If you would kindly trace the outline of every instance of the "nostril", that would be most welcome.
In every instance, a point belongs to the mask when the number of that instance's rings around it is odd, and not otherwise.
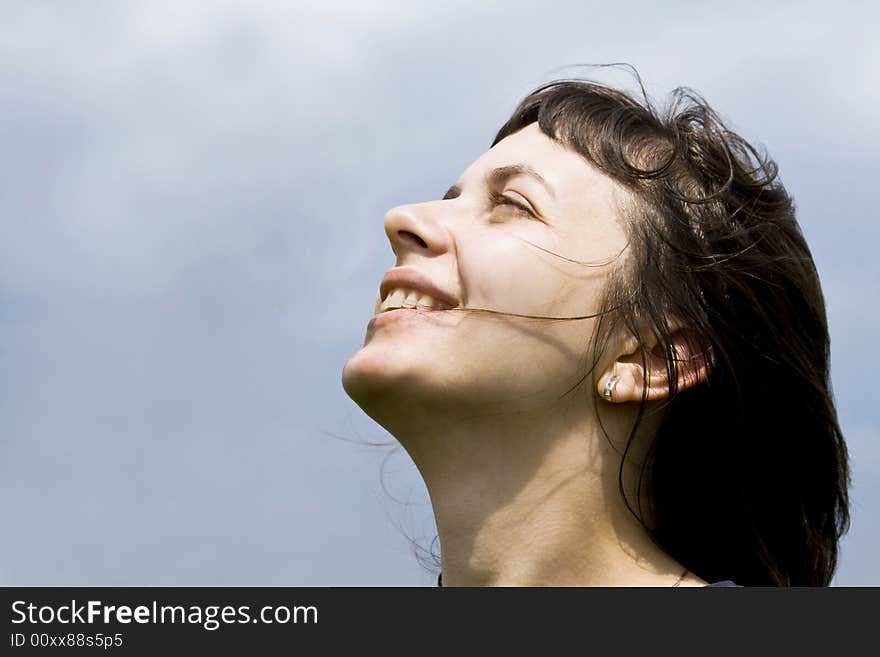
[[[401,239],[405,241],[413,241],[423,248],[427,248],[427,245],[425,241],[417,235],[409,231],[403,230],[399,230],[398,234]]]

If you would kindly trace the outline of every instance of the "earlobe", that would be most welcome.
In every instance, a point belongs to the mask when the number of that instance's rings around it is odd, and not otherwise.
[[[606,380],[602,394],[603,398],[609,401],[614,401],[614,390],[619,382],[620,380],[620,375],[612,374],[606,378]]]

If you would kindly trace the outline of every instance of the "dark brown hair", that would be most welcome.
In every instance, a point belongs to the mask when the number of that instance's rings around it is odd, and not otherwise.
[[[837,564],[839,539],[848,527],[848,456],[834,406],[829,374],[830,344],[823,297],[815,265],[795,217],[793,201],[779,181],[776,164],[728,128],[701,96],[686,88],[675,89],[665,110],[657,111],[642,90],[643,101],[622,91],[584,80],[556,80],[528,94],[497,134],[492,145],[535,121],[544,134],[572,150],[628,190],[630,200],[624,212],[630,244],[629,254],[610,278],[593,342],[596,357],[614,328],[626,327],[647,353],[646,334],[656,335],[666,361],[671,394],[641,470],[638,500],[626,499],[623,461],[618,484],[628,506],[661,548],[706,581],[732,580],[742,585],[828,586]],[[674,317],[688,328],[711,374],[705,382],[680,391],[670,319]],[[646,408],[644,396],[626,447],[631,447]]]

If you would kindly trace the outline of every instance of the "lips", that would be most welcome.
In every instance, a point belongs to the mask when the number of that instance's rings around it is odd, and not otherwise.
[[[416,291],[428,296],[450,308],[460,306],[457,298],[436,285],[424,274],[412,267],[397,267],[388,271],[383,278],[380,287],[380,297],[383,301],[390,291],[396,288],[405,288]]]

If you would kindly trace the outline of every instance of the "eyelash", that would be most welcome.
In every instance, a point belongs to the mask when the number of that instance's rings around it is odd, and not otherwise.
[[[534,214],[528,206],[509,197],[497,192],[491,191],[490,196],[491,201],[496,205],[509,205],[514,207],[521,213],[523,213],[533,218],[536,218]]]

